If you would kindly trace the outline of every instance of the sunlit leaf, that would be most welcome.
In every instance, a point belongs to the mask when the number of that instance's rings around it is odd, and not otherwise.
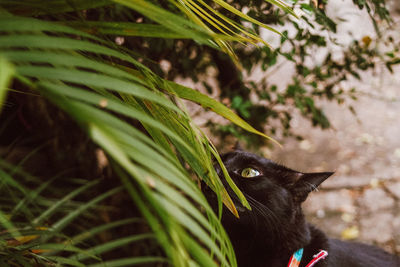
[[[0,56],[0,112],[3,105],[3,103],[7,90],[9,84],[14,73],[14,68],[5,58]]]

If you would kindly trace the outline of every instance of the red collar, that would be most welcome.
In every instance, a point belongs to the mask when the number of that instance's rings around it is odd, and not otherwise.
[[[292,255],[287,266],[288,267],[297,267],[301,264],[300,263],[303,253],[303,248],[301,248]],[[326,258],[328,256],[328,252],[324,250],[320,250],[320,252],[314,255],[312,260],[305,266],[307,267],[311,267],[313,266],[319,261]]]

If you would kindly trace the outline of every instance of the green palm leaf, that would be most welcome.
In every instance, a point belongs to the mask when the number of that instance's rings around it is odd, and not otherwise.
[[[0,57],[0,113],[1,111],[1,104],[3,103],[6,93],[8,86],[12,77],[14,73],[14,69],[12,65],[4,58],[2,57]]]
[[[182,13],[178,14],[144,0],[87,1],[80,0],[68,1],[56,0],[44,7],[39,0],[16,1],[14,6],[8,1],[0,2],[5,11],[0,13],[0,67],[0,104],[4,101],[5,92],[9,89],[15,91],[10,82],[13,78],[37,95],[52,103],[78,123],[93,142],[106,152],[108,160],[123,185],[98,194],[84,203],[75,199],[101,182],[78,183],[55,199],[47,197],[46,192],[52,189],[52,179],[42,184],[34,177],[16,169],[11,172],[12,167],[0,164],[3,185],[0,189],[10,195],[10,203],[0,210],[0,224],[7,230],[1,238],[6,241],[7,249],[16,246],[21,252],[10,252],[12,261],[28,267],[31,257],[43,264],[54,262],[74,266],[128,266],[159,262],[168,263],[174,266],[236,266],[236,261],[232,246],[219,220],[192,178],[193,174],[206,182],[216,193],[220,202],[220,211],[222,202],[237,215],[235,207],[213,167],[213,158],[220,162],[219,155],[208,139],[194,124],[182,105],[180,99],[191,100],[228,119],[247,130],[265,137],[269,137],[257,131],[222,104],[194,90],[163,79],[155,74],[138,60],[134,51],[124,49],[109,41],[103,35],[114,35],[190,39],[223,51],[235,57],[228,40],[254,43],[262,41],[259,37],[215,11],[202,1],[169,1]],[[70,229],[75,229],[80,219],[91,215],[91,210],[99,208],[103,201],[118,194],[123,190],[128,193],[154,234],[139,234],[109,240],[103,244],[93,244],[96,235],[119,226],[137,222],[135,217],[85,229],[69,238]],[[61,21],[56,22],[10,15],[10,13],[28,16],[72,12],[101,7],[107,5],[124,6],[142,14],[158,24],[79,21],[62,16]],[[166,257],[136,257],[102,261],[103,254],[139,241],[154,237],[163,250]],[[274,30],[242,13],[223,1],[213,1],[238,16],[270,30]],[[226,179],[245,206],[250,207],[225,170]],[[130,125],[132,121],[142,124],[147,134]],[[281,1],[275,3],[282,8],[289,10]],[[212,31],[205,22],[215,27],[219,32]],[[26,184],[35,185],[33,190],[27,190]],[[18,183],[16,177],[26,177]]]

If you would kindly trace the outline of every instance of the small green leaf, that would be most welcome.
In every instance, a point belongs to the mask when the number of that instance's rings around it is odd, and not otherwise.
[[[14,74],[15,70],[12,64],[9,62],[3,57],[2,57],[0,53],[0,112],[3,105],[3,102],[5,98],[8,87],[11,82],[12,77]]]
[[[180,97],[184,99],[190,100],[194,102],[199,104],[205,108],[207,108],[229,120],[233,123],[252,133],[257,134],[265,138],[270,140],[276,144],[280,146],[278,142],[270,137],[260,132],[255,129],[233,112],[228,108],[221,103],[197,91],[187,87],[171,82],[167,82],[168,88],[172,89],[175,94]]]

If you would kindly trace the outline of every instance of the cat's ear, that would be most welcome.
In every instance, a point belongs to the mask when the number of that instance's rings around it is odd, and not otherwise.
[[[295,201],[300,202],[300,203],[306,200],[308,194],[317,189],[320,184],[333,174],[333,172],[319,172],[317,173],[298,173],[297,181],[293,184],[292,189],[292,191]]]
[[[243,151],[243,150],[242,146],[241,146],[239,141],[237,141],[234,146],[233,149],[235,151],[240,150],[238,151]]]

